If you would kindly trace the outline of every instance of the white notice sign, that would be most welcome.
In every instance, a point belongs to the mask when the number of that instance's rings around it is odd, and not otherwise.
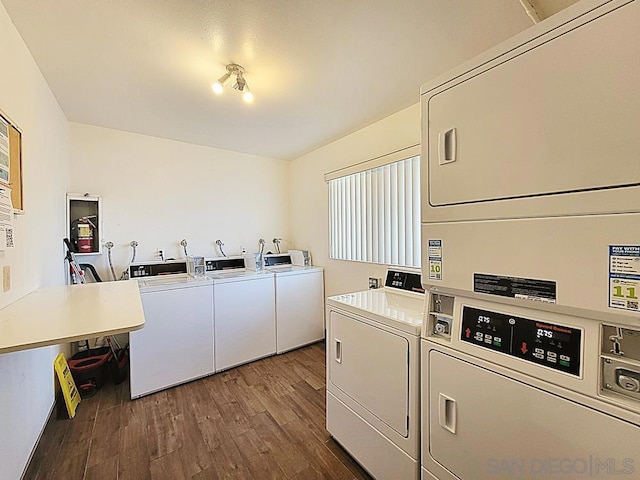
[[[11,195],[11,190],[7,187],[0,187],[0,250],[4,250],[10,248],[14,248],[13,211]]]
[[[636,245],[610,245],[609,250],[609,307],[622,309],[639,312],[638,295],[640,291],[640,246]]]

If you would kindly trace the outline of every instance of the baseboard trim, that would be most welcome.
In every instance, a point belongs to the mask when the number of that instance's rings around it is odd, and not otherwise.
[[[51,419],[52,415],[55,413],[56,405],[56,401],[55,396],[48,415],[43,425],[36,441],[31,451],[28,459],[21,475],[20,479],[24,480],[25,476],[33,458],[33,457],[41,439],[46,427]]]

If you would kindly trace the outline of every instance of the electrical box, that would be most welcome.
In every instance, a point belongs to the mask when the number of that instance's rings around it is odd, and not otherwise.
[[[87,193],[83,194],[76,194],[68,193],[66,197],[67,208],[66,223],[66,234],[70,241],[77,255],[93,255],[102,253],[102,219],[101,198]]]

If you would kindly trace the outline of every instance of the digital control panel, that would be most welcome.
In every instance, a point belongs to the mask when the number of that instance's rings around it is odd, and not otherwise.
[[[156,264],[146,263],[148,264],[131,264],[129,267],[129,277],[134,279],[137,278],[162,275],[187,273],[186,262],[161,262]]]
[[[239,268],[244,268],[244,258],[226,258],[225,259],[209,260],[205,260],[205,271],[214,271],[230,269]]]
[[[413,273],[392,270],[388,270],[385,281],[385,287],[391,287],[407,291],[421,293],[426,293],[421,283],[421,275]]]
[[[576,376],[580,375],[580,358],[582,339],[582,331],[577,328],[571,327],[499,313],[463,306],[461,340],[485,348],[497,351]]]
[[[291,255],[275,255],[271,256],[265,254],[264,259],[265,266],[286,265],[291,265]]]

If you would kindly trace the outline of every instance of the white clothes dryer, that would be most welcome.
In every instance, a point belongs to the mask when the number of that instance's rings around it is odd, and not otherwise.
[[[327,431],[376,479],[399,479],[414,480],[419,478],[419,444],[420,432],[419,409],[419,346],[424,306],[424,296],[420,281],[420,274],[389,269],[384,288],[334,296],[327,298]]]
[[[640,330],[625,325],[604,323],[590,318],[534,309],[527,305],[513,306],[458,295],[454,296],[429,291],[421,351],[422,480],[490,480],[568,478],[595,478],[600,479],[637,478],[640,461],[637,450],[640,443]]]

